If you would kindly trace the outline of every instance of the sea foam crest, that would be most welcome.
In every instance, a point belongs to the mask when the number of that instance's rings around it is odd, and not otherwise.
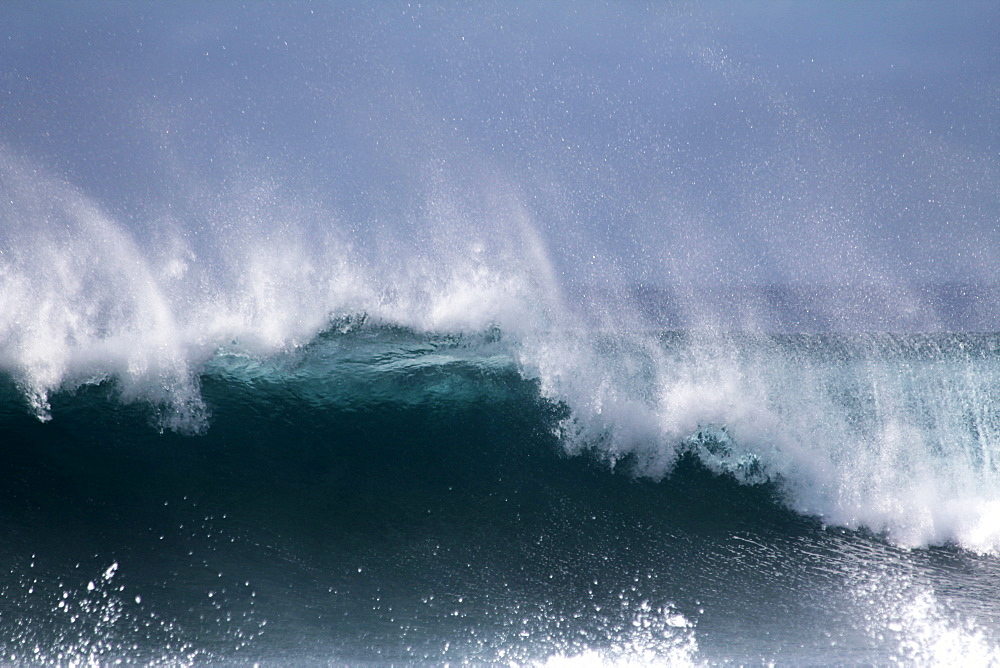
[[[142,385],[145,396],[158,403],[167,400],[194,419],[203,410],[168,295],[160,286],[155,267],[146,262],[136,240],[109,220],[93,203],[70,188],[2,157],[0,176],[4,197],[0,210],[3,219],[0,304],[0,357],[5,368],[14,371],[34,411],[45,420],[49,414],[49,393],[66,382],[96,382],[113,373],[123,379],[123,394],[130,395]]]
[[[570,451],[591,450],[615,463],[623,462],[639,474],[657,478],[668,477],[680,453],[693,452],[710,468],[752,484],[770,480],[778,484],[792,507],[836,525],[867,528],[907,547],[953,542],[982,553],[1000,550],[1000,468],[1000,417],[990,408],[996,405],[1000,360],[990,336],[852,336],[848,337],[725,335],[707,332],[667,337],[634,332],[605,332],[603,340],[541,345],[530,355],[545,394],[573,408],[561,432]]]
[[[209,424],[198,381],[206,362],[222,348],[265,357],[307,343],[338,317],[362,313],[373,320],[425,331],[481,331],[494,324],[515,333],[545,317],[557,289],[540,241],[516,201],[506,203],[503,234],[478,234],[473,226],[437,218],[463,215],[440,203],[429,205],[414,224],[433,230],[419,244],[385,235],[377,251],[360,251],[349,230],[333,214],[284,199],[273,185],[257,185],[185,205],[183,215],[166,210],[153,220],[123,223],[82,191],[5,150],[0,152],[0,369],[14,376],[36,416],[50,419],[52,392],[113,379],[124,401],[144,401],[158,408],[160,427],[197,432]]]

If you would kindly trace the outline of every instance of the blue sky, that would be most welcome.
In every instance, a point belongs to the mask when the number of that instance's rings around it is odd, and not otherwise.
[[[481,230],[497,201],[517,200],[528,212],[561,272],[574,282],[602,281],[610,274],[649,284],[697,283],[994,281],[1000,255],[1000,9],[997,3],[548,3],[544,4],[474,3],[99,3],[7,3],[0,41],[0,146],[88,193],[139,237],[152,233],[164,209],[187,221],[192,231],[205,223],[206,191],[236,197],[264,181],[281,197],[320,208],[362,247],[386,237],[421,240],[430,202],[447,201],[456,235]]]

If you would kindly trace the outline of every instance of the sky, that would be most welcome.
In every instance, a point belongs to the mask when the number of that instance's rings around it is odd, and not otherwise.
[[[0,153],[84,191],[139,239],[152,239],[166,211],[195,234],[203,226],[219,225],[228,201],[266,197],[295,210],[310,210],[372,253],[388,238],[419,253],[429,225],[442,225],[452,234],[503,237],[505,211],[525,211],[559,271],[570,283],[621,280],[645,285],[995,282],[1000,246],[1000,4],[900,2],[639,3],[337,3],[7,2],[0,28]]]

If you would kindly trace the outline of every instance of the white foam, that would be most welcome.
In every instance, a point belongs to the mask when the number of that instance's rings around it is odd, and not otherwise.
[[[0,149],[0,360],[2,369],[14,375],[36,416],[46,421],[51,416],[50,395],[58,390],[114,378],[124,401],[145,401],[161,408],[161,426],[194,432],[208,425],[198,376],[205,362],[222,346],[262,356],[307,343],[335,317],[364,313],[374,319],[423,331],[480,331],[499,325],[513,334],[524,330],[527,323],[545,322],[558,292],[543,246],[516,201],[500,202],[502,219],[481,227],[461,205],[429,204],[413,226],[435,232],[415,245],[388,235],[380,241],[379,253],[363,255],[334,214],[317,209],[267,185],[203,197],[181,213],[167,213],[151,221],[119,221],[84,193],[25,160]]]
[[[906,350],[914,342],[899,338],[896,349],[885,350],[885,340],[848,339],[848,357],[829,359],[831,342],[815,341],[813,353],[761,338],[691,334],[686,341],[664,343],[634,332],[610,332],[604,336],[627,343],[610,350],[585,336],[557,344],[551,340],[527,350],[525,368],[541,377],[542,391],[572,407],[573,415],[562,431],[571,452],[590,447],[615,463],[628,456],[638,472],[658,479],[669,474],[680,452],[695,451],[708,466],[755,483],[767,477],[778,482],[794,509],[819,516],[833,525],[869,528],[908,548],[953,542],[980,553],[1000,551],[1000,474],[993,463],[1000,452],[1000,420],[989,411],[1000,375],[1000,361],[963,350],[961,339],[943,340],[933,355]]]
[[[893,663],[909,665],[958,666],[966,667],[1000,665],[1000,648],[988,636],[975,619],[958,613],[940,599],[930,587],[918,584],[910,576],[882,572],[860,574],[851,588],[856,602],[858,619],[866,632],[876,641],[891,648]]]

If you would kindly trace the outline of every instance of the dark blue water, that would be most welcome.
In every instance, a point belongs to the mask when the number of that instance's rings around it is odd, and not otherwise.
[[[611,467],[596,441],[576,456],[567,455],[566,424],[572,408],[542,395],[539,383],[520,372],[498,331],[475,336],[426,336],[402,329],[365,325],[332,328],[302,348],[264,358],[234,352],[216,355],[198,379],[208,422],[199,432],[162,430],[164,407],[127,401],[113,378],[51,395],[51,422],[35,419],[9,376],[4,380],[0,426],[5,457],[0,495],[4,572],[0,577],[0,621],[4,661],[24,664],[80,662],[426,664],[448,662],[758,663],[995,662],[1000,620],[995,587],[1000,561],[949,542],[910,549],[895,546],[892,535],[828,525],[820,517],[795,511],[794,485],[766,469],[721,471],[717,463],[737,444],[716,429],[677,445],[679,454],[664,477],[645,477],[641,454],[624,455]],[[822,339],[783,341],[785,349],[813,348],[809,359],[843,360],[858,341]],[[926,340],[905,355],[884,339],[880,359],[911,364],[955,355]],[[981,337],[964,341],[993,354],[996,342]]]

